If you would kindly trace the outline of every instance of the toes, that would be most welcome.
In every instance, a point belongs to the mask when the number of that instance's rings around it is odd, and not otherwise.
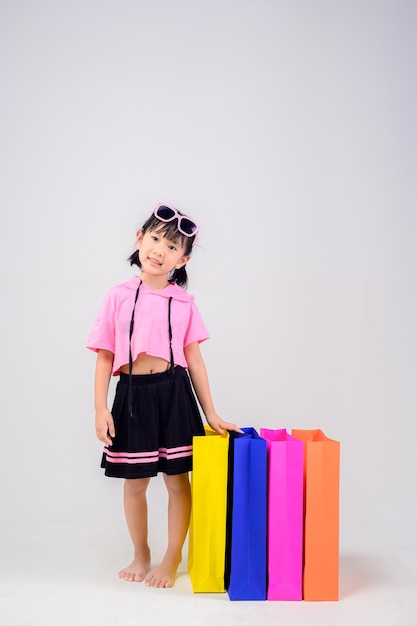
[[[146,586],[155,588],[159,588],[160,587],[161,579],[155,576],[151,576],[147,579],[146,580]]]
[[[144,578],[144,576],[140,574],[133,572],[123,570],[119,572],[119,578],[128,582],[142,582]]]
[[[142,582],[144,580],[144,576],[142,575],[140,575],[136,574],[133,579],[135,583],[136,582]]]
[[[148,578],[145,582],[146,586],[156,588],[168,588],[173,586],[171,580],[168,578],[164,578],[154,577],[155,576]]]

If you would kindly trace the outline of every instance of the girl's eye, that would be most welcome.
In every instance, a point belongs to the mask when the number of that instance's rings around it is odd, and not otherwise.
[[[174,245],[170,245],[169,248],[170,250],[175,251],[176,251],[176,247]]]

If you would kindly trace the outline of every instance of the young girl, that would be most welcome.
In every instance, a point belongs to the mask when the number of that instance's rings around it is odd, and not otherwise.
[[[209,425],[223,436],[226,430],[242,431],[234,424],[223,421],[215,412],[205,365],[198,345],[209,337],[193,296],[183,290],[187,283],[186,269],[199,228],[195,222],[178,211],[160,204],[136,234],[136,250],[128,260],[141,269],[140,275],[110,290],[96,318],[86,346],[97,353],[95,387],[96,435],[105,445],[101,464],[107,476],[124,478],[124,507],[127,524],[134,548],[133,562],[119,572],[119,577],[127,581],[145,582],[148,587],[173,587],[182,555],[182,549],[188,530],[191,502],[188,472],[192,469],[192,436],[204,434],[204,429],[190,381]],[[150,481],[158,472],[162,472],[168,493],[168,548],[161,564],[152,571],[148,536],[146,491]],[[108,410],[107,399],[111,374],[119,376],[112,411]]]

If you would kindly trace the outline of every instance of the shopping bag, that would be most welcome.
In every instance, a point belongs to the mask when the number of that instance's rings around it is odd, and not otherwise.
[[[225,569],[227,490],[229,434],[223,437],[208,427],[205,427],[205,436],[193,436],[193,470],[191,474],[191,486],[192,502],[189,535],[188,562],[189,573],[192,586],[194,592],[225,592],[225,583],[224,579]]]
[[[266,439],[267,447],[268,489],[268,535],[267,544],[268,566],[268,579],[267,600],[302,600],[303,548],[303,466],[304,456],[303,443],[288,434],[285,429],[273,430],[261,428],[260,435]]]
[[[230,600],[266,600],[266,533],[267,529],[266,508],[266,441],[260,437],[254,428],[243,428],[244,434],[230,432],[229,463],[228,537],[227,552],[226,587]]]
[[[291,434],[296,438],[304,442],[305,509],[304,532],[304,553],[303,598],[308,601],[325,601],[338,600],[339,572],[339,490],[340,458],[340,442],[330,439],[320,430],[299,430],[293,429]]]

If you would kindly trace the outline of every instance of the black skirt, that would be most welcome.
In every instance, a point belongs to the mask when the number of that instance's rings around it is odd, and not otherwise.
[[[104,448],[101,465],[107,476],[132,479],[155,476],[160,472],[172,475],[188,472],[192,470],[192,439],[194,435],[204,435],[204,427],[187,371],[179,365],[173,369],[162,373],[132,376],[132,397],[133,415],[129,414],[128,402],[129,390],[129,375],[121,373],[117,386],[112,411],[115,427],[115,435],[112,446]]]

